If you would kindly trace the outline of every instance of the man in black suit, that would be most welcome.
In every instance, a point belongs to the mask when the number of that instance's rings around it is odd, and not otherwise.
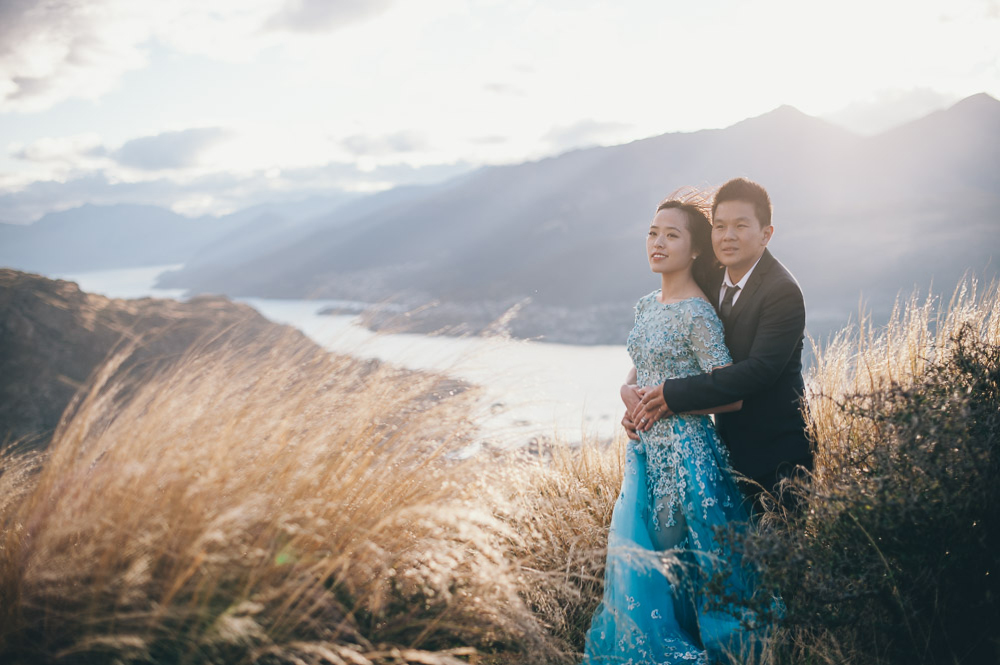
[[[770,198],[762,186],[740,177],[724,184],[715,196],[712,209],[712,244],[722,268],[710,283],[703,286],[724,324],[726,342],[734,362],[707,374],[668,380],[662,385],[648,390],[630,417],[639,431],[646,430],[657,420],[667,414],[695,411],[742,400],[741,410],[716,415],[717,430],[730,452],[730,463],[735,470],[771,492],[782,478],[812,467],[812,455],[800,406],[803,389],[801,358],[806,314],[801,291],[794,277],[766,249],[772,234]],[[756,495],[757,487],[751,487],[749,494]]]

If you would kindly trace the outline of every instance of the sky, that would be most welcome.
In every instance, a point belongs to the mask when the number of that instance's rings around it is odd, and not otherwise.
[[[822,3],[795,0],[207,0],[0,0],[0,222],[27,224],[50,212],[90,204],[137,203],[159,205],[187,215],[220,215],[266,201],[287,201],[440,181],[485,165],[535,160],[584,146],[616,144],[659,134],[723,127],[786,104],[865,134],[875,133],[981,92],[1000,97],[1000,0],[844,0]]]

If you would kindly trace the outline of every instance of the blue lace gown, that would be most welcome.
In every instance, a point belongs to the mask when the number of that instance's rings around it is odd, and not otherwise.
[[[681,414],[662,419],[636,441],[628,440],[622,489],[614,507],[608,541],[603,600],[595,614],[586,638],[585,665],[702,663],[721,658],[724,651],[742,651],[744,636],[736,612],[707,611],[698,584],[720,570],[727,580],[727,591],[743,592],[750,587],[737,562],[718,544],[713,528],[737,519],[745,523],[747,516],[740,493],[729,471],[727,453],[709,416]],[[710,303],[698,297],[663,305],[654,291],[637,302],[635,325],[626,343],[641,386],[655,386],[666,379],[706,372],[731,362],[721,323]]]

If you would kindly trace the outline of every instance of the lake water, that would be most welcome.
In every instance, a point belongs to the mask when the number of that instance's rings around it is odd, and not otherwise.
[[[631,364],[624,346],[582,346],[491,338],[376,333],[358,325],[356,317],[318,315],[323,308],[342,303],[328,300],[279,300],[247,298],[236,300],[249,304],[270,320],[294,326],[326,349],[363,358],[375,358],[409,368],[435,370],[480,386],[484,392],[479,418],[482,439],[500,447],[517,446],[539,437],[556,437],[573,443],[586,436],[609,440],[619,429],[623,409],[618,390]],[[154,267],[53,275],[76,282],[83,290],[115,298],[182,298],[183,290],[154,289],[157,274],[180,266]]]

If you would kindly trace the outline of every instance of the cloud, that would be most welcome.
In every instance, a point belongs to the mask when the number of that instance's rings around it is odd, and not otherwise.
[[[476,137],[471,139],[470,142],[477,145],[500,145],[509,142],[509,137],[502,135],[494,134],[496,135],[487,135]]]
[[[64,181],[48,180],[33,182],[19,190],[0,194],[0,222],[23,224],[32,222],[49,212],[70,209],[84,204],[107,205],[126,203],[155,205],[190,215],[229,213],[262,203],[315,196],[328,196],[338,192],[377,191],[400,185],[433,184],[469,172],[473,166],[463,162],[416,167],[404,164],[389,164],[365,171],[350,163],[334,162],[322,166],[282,170],[261,170],[246,176],[222,172],[178,180],[157,174],[148,180],[123,181],[108,170],[79,174]]]
[[[57,138],[43,137],[27,145],[12,145],[9,151],[10,157],[32,165],[37,180],[65,180],[77,177],[84,173],[102,170],[118,179],[127,174],[127,180],[137,180],[136,173],[129,174],[128,169],[150,172],[166,170],[189,169],[198,166],[204,152],[229,136],[231,132],[218,128],[192,128],[132,139],[117,148],[110,148],[102,143],[100,137],[93,133]]]
[[[297,32],[310,33],[331,31],[352,23],[358,22],[382,13],[392,4],[393,0],[287,0],[278,12],[273,15],[267,23],[268,28]]]
[[[383,14],[395,0],[225,0],[171,0],[0,0],[0,111],[38,112],[70,98],[96,99],[115,88],[124,73],[147,67],[154,42],[185,53],[210,55],[215,58],[241,60],[275,44],[275,32],[324,33]]]
[[[133,139],[123,144],[121,148],[113,153],[115,160],[122,165],[145,170],[155,170],[185,168],[197,165],[200,154],[226,137],[227,132],[219,128],[193,128],[184,130],[165,132],[157,135]]]
[[[33,98],[43,96],[49,89],[51,85],[51,81],[43,78],[23,76],[13,76],[8,81],[12,86],[11,91],[7,96],[9,100],[16,103],[25,100],[29,100]]]
[[[256,195],[282,192],[323,193],[324,189],[354,191],[372,191],[397,185],[436,182],[469,170],[471,165],[461,160],[429,160],[428,141],[419,132],[405,131],[380,136],[358,135],[344,140],[351,150],[326,142],[334,154],[344,154],[341,159],[282,162],[265,157],[274,146],[273,137],[261,143],[259,134],[243,134],[215,127],[187,129],[134,138],[119,145],[105,144],[97,133],[57,137],[43,137],[30,143],[9,145],[8,155],[21,163],[15,172],[0,174],[0,192],[23,192],[22,196],[7,199],[6,209],[0,209],[0,220],[31,221],[50,195],[53,209],[84,201],[92,194],[101,202],[115,199],[119,193],[146,192],[155,197],[154,204],[189,209],[198,205],[209,211],[243,206],[243,202]],[[114,183],[128,183],[130,187],[110,187]],[[44,192],[37,198],[32,198],[31,192]],[[130,198],[122,202],[141,202]]]
[[[0,220],[8,223],[23,224],[29,223],[50,212],[65,210],[89,203],[94,204],[134,203],[156,205],[166,205],[176,193],[176,185],[164,180],[134,183],[112,183],[102,171],[81,176],[65,181],[37,181],[18,191],[0,195]]]
[[[13,145],[9,154],[16,159],[37,164],[69,163],[75,165],[87,158],[102,158],[107,156],[107,150],[100,142],[98,134],[86,134],[59,138],[43,137],[27,145]]]
[[[4,110],[31,111],[43,109],[71,96],[94,98],[110,90],[123,73],[143,66],[147,59],[139,45],[148,38],[149,32],[121,0],[50,0],[42,3],[32,0],[7,0],[0,3],[0,107]]]
[[[578,122],[562,126],[554,127],[542,138],[556,150],[564,150],[601,144],[609,141],[614,142],[621,136],[627,133],[632,126],[628,124],[616,122],[603,122],[590,119],[585,119]]]
[[[484,85],[484,89],[489,92],[502,95],[509,95],[521,97],[527,96],[523,89],[513,85],[502,83],[489,83]]]
[[[340,144],[352,154],[358,156],[381,156],[395,154],[417,152],[428,148],[429,144],[424,135],[415,131],[402,131],[380,136],[366,135],[352,135],[342,140]]]
[[[286,170],[282,171],[283,187],[299,188],[320,192],[336,189],[351,191],[370,191],[389,188],[399,185],[416,185],[437,183],[468,172],[473,166],[464,162],[445,164],[434,164],[418,167],[403,163],[381,165],[369,170],[362,170],[355,164],[339,162],[333,162],[322,166]]]
[[[42,137],[27,144],[9,144],[8,149],[8,156],[20,163],[16,170],[0,174],[0,191],[20,189],[35,181],[54,181],[63,182],[80,177],[98,170],[114,166],[107,149],[96,132],[62,137]]]

